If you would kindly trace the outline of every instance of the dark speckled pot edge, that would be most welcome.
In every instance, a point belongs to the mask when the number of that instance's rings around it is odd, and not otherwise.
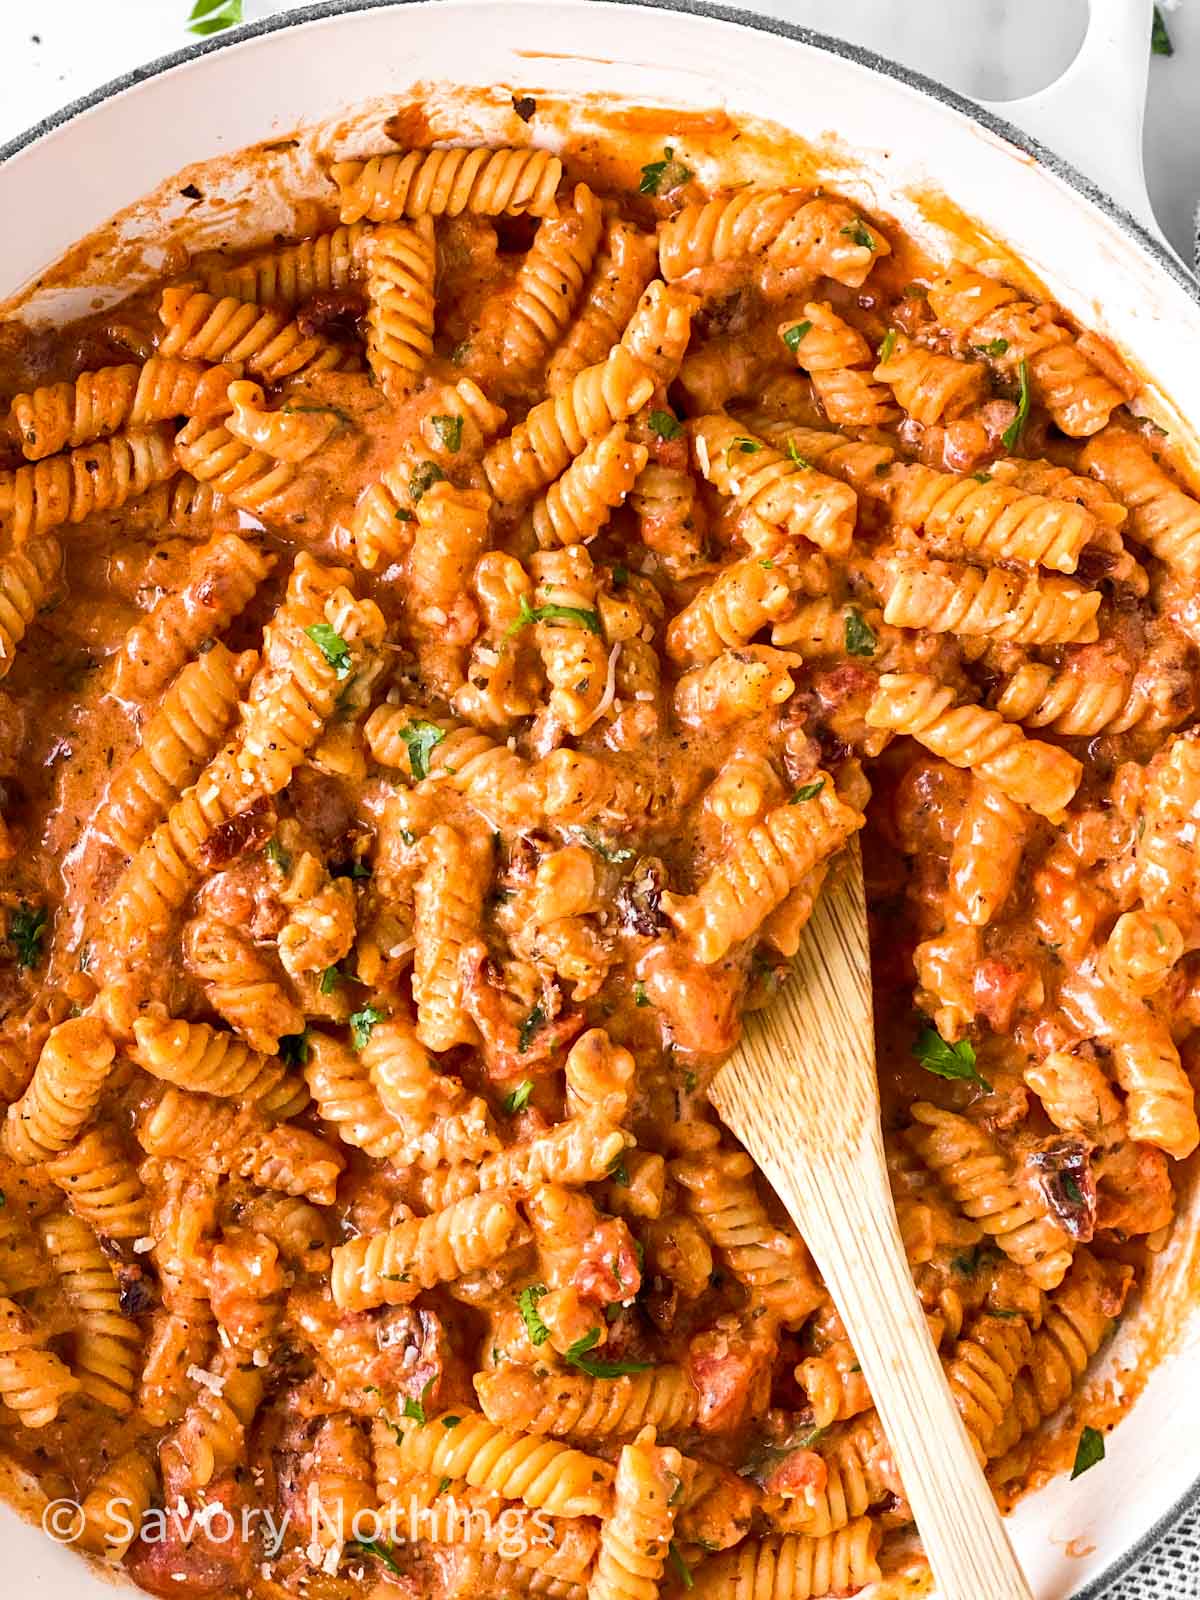
[[[625,3],[721,20],[792,40],[837,55],[920,91],[949,106],[1035,158],[1038,163],[1071,186],[1135,241],[1157,266],[1200,306],[1200,281],[1126,209],[1070,163],[998,115],[944,85],[865,48],[775,18],[703,0],[619,0]],[[320,0],[304,8],[276,14],[181,48],[123,74],[55,112],[0,147],[0,164],[104,100],[196,58],[259,37],[319,19],[430,0]],[[1070,1600],[1101,1600],[1187,1512],[1200,1503],[1199,1479],[1128,1552],[1091,1583],[1076,1591]],[[600,5],[611,0],[589,0]]]

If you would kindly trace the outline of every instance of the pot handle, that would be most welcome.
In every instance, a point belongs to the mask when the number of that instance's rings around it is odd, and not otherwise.
[[[1153,0],[1089,0],[1089,17],[1084,40],[1074,61],[1056,82],[1028,97],[1007,102],[982,102],[989,108],[1070,161],[1133,214],[1155,237],[1167,243],[1151,209],[1144,173],[1142,140],[1149,71]]]

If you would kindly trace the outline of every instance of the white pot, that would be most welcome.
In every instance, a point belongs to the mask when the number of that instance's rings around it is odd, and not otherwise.
[[[1093,26],[1080,61],[1059,87],[1017,109],[1030,127],[1094,171],[1101,168],[1123,207],[1000,119],[915,75],[855,48],[746,13],[693,4],[613,4],[582,0],[331,1],[210,41],[132,74],[0,151],[0,214],[8,219],[0,294],[13,296],[76,241],[186,167],[323,124],[292,150],[269,158],[279,206],[265,226],[287,222],[287,195],[313,189],[315,151],[336,141],[329,129],[369,98],[404,94],[418,81],[506,87],[496,102],[507,112],[507,90],[619,97],[640,105],[725,109],[783,123],[827,152],[829,182],[914,229],[947,253],[964,248],[950,201],[1028,264],[1049,292],[1088,324],[1110,335],[1149,379],[1151,408],[1160,421],[1200,416],[1200,291],[1178,261],[1126,207],[1147,218],[1137,142],[1150,0],[1093,0]],[[1108,1460],[1073,1485],[1061,1479],[1024,1502],[1013,1519],[1014,1538],[1040,1600],[1095,1599],[1145,1543],[1197,1495],[1200,1476],[1200,1325],[1190,1316],[1197,1265],[1196,1230],[1186,1222],[1102,1369],[1102,1381],[1131,1382],[1126,1371],[1157,1327],[1169,1352],[1108,1444]],[[155,267],[151,243],[168,219],[192,242],[245,238],[253,222],[226,204],[246,187],[234,163],[179,179],[97,246],[96,259],[112,264],[114,248],[138,245],[125,281]],[[7,1592],[60,1600],[102,1590],[73,1557],[0,1510]],[[4,309],[65,315],[79,304],[58,291],[87,277],[79,262]],[[177,194],[181,183],[198,177],[207,200],[199,205]],[[1003,252],[975,238],[983,256],[1003,265]]]

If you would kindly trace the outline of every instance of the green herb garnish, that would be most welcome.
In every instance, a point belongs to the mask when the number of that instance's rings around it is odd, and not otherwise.
[[[634,1002],[636,1007],[647,1007],[652,1005],[647,993],[645,983],[641,980],[637,980],[633,985]]]
[[[870,656],[875,653],[877,638],[874,632],[856,608],[851,607],[846,610],[844,617],[844,641],[847,654],[857,656]]]
[[[824,789],[826,779],[822,778],[794,790],[789,804],[798,804],[816,797]]]
[[[324,969],[320,978],[319,990],[321,994],[328,995],[334,992],[341,980],[342,976],[338,966],[334,964]]]
[[[975,1051],[969,1040],[964,1039],[952,1044],[947,1043],[934,1028],[927,1026],[920,1031],[911,1050],[926,1070],[943,1079],[975,1082],[988,1093],[992,1093],[992,1085],[977,1071]]]
[[[292,1065],[302,1065],[308,1062],[310,1051],[308,1030],[306,1029],[299,1033],[281,1037],[278,1046],[278,1054],[280,1059]]]
[[[402,1575],[402,1570],[394,1555],[392,1547],[382,1540],[368,1539],[364,1540],[353,1540],[348,1544],[347,1549],[378,1560],[391,1572],[397,1575]]]
[[[189,32],[197,36],[204,37],[240,24],[244,21],[242,0],[197,0],[189,15]]]
[[[885,365],[891,358],[896,344],[897,334],[895,328],[888,328],[878,353],[878,365]]]
[[[674,158],[674,146],[664,146],[664,160],[646,164],[641,170],[639,193],[657,195],[665,194],[687,182],[692,177],[692,171]]]
[[[997,358],[1005,354],[1009,347],[1009,342],[1004,337],[997,337],[987,343],[973,346],[977,352],[991,358]]]
[[[419,463],[411,475],[409,483],[409,494],[414,504],[418,502],[434,483],[445,480],[445,473],[434,461],[426,460]]]
[[[805,320],[797,323],[785,330],[782,335],[783,341],[790,352],[795,354],[800,344],[813,327],[811,321]]]
[[[361,1051],[367,1043],[376,1024],[386,1019],[387,1013],[369,1004],[362,1010],[351,1015],[349,1019],[353,1048],[357,1051]]]
[[[694,1587],[694,1579],[691,1571],[683,1557],[676,1542],[672,1538],[668,1545],[668,1552],[670,1563],[675,1569],[685,1589],[689,1590]]]
[[[633,858],[635,854],[634,850],[627,848],[610,846],[590,832],[585,832],[584,837],[588,847],[598,854],[604,860],[612,864],[621,864]]]
[[[527,1053],[534,1038],[548,1019],[542,1005],[535,1005],[520,1026],[518,1041],[518,1053],[523,1055]]]
[[[268,860],[282,872],[286,874],[291,870],[291,856],[283,847],[277,837],[272,837],[265,845],[264,852]]]
[[[505,1096],[503,1103],[504,1109],[507,1113],[512,1114],[524,1108],[530,1099],[534,1087],[533,1080],[526,1078]]]
[[[735,453],[746,454],[759,453],[763,448],[761,441],[745,436],[736,436],[726,449],[726,467],[732,466],[732,457]]]
[[[981,484],[985,484],[992,481],[992,474],[985,471],[979,471],[972,474],[973,479]]]
[[[873,236],[864,221],[860,217],[853,224],[845,226],[840,229],[841,235],[849,238],[860,247],[874,252],[876,247]]]
[[[1027,360],[1022,359],[1018,367],[1019,385],[1019,394],[1017,414],[1002,436],[1005,447],[1010,450],[1014,449],[1020,440],[1024,430],[1030,409],[1031,393],[1028,364]]]
[[[450,452],[458,452],[462,442],[464,418],[460,415],[445,415],[437,414],[430,417],[430,423],[445,449]]]
[[[608,1170],[607,1177],[618,1186],[628,1187],[630,1180],[624,1154],[617,1157]]]
[[[636,1373],[648,1369],[651,1364],[646,1362],[620,1361],[610,1362],[591,1358],[588,1353],[601,1340],[601,1331],[597,1326],[573,1343],[564,1354],[564,1360],[590,1376],[597,1378],[612,1378]]]
[[[601,635],[600,615],[594,610],[551,604],[532,607],[523,593],[518,600],[518,616],[506,629],[504,638],[509,638],[531,624],[559,620],[570,621],[596,635]]]
[[[683,432],[683,424],[668,410],[653,410],[649,415],[648,422],[651,429],[661,440],[672,440]]]
[[[1090,1426],[1085,1426],[1082,1430],[1079,1440],[1071,1477],[1072,1482],[1105,1459],[1106,1452],[1104,1437],[1099,1431]]]
[[[523,1321],[531,1344],[536,1347],[542,1345],[549,1336],[549,1329],[540,1316],[537,1310],[537,1302],[549,1292],[544,1284],[530,1284],[520,1292],[517,1298],[517,1306]]]
[[[28,969],[36,967],[43,959],[42,941],[47,927],[47,912],[43,906],[23,902],[10,912],[8,938],[15,951],[18,966]]]
[[[1151,42],[1152,54],[1169,58],[1174,55],[1174,45],[1169,33],[1168,28],[1160,7],[1156,5],[1154,9]]]
[[[419,720],[407,724],[400,732],[408,751],[411,774],[416,782],[428,777],[428,761],[432,750],[446,738],[446,730],[431,722]]]
[[[329,666],[333,668],[336,678],[340,681],[345,680],[351,672],[351,662],[349,646],[329,623],[316,623],[305,628],[305,633],[318,648]]]
[[[789,437],[787,444],[787,453],[794,466],[799,470],[809,470],[812,466],[812,461],[799,452],[794,439]]]

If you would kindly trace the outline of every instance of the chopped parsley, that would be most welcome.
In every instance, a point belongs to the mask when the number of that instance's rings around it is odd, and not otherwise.
[[[460,1416],[447,1414],[440,1419],[441,1425],[446,1429],[452,1429],[458,1426],[462,1420]]]
[[[878,353],[878,364],[882,365],[887,363],[893,355],[897,338],[897,334],[895,328],[888,328]]]
[[[1017,412],[1012,422],[1002,435],[1004,446],[1010,450],[1015,449],[1021,438],[1027,421],[1030,407],[1031,393],[1028,364],[1027,360],[1022,359],[1018,368],[1019,384],[1019,395]]]
[[[427,1419],[425,1404],[435,1380],[431,1377],[423,1387],[419,1399],[405,1398],[402,1414],[405,1418],[416,1421],[422,1427],[426,1425]]]
[[[341,980],[342,976],[338,966],[334,964],[324,969],[321,976],[319,988],[321,994],[328,995],[334,992]]]
[[[240,25],[244,20],[242,0],[197,0],[189,14],[189,32],[197,36],[204,37],[231,27]]]
[[[446,731],[435,723],[419,720],[408,723],[400,732],[408,751],[411,774],[414,780],[419,781],[428,777],[428,761],[432,750],[446,738]]]
[[[812,463],[810,459],[802,455],[798,450],[794,438],[789,437],[787,444],[787,454],[794,466],[799,470],[806,470],[812,468]]]
[[[624,1155],[618,1156],[608,1170],[607,1176],[611,1181],[619,1186],[628,1187],[630,1181]]]
[[[850,238],[856,245],[873,253],[876,249],[874,238],[867,226],[861,218],[857,218],[854,223],[840,228],[841,235]]]
[[[785,329],[782,335],[783,341],[790,352],[795,354],[800,344],[813,327],[811,321],[803,320]]]
[[[1099,1431],[1090,1426],[1085,1426],[1082,1430],[1079,1440],[1071,1477],[1073,1481],[1104,1460],[1106,1453],[1104,1437]]]
[[[857,656],[870,656],[875,653],[877,638],[874,632],[856,608],[851,607],[846,610],[844,617],[844,641],[847,654]]]
[[[675,158],[674,146],[664,146],[664,159],[642,166],[639,193],[658,196],[666,194],[686,183],[693,175],[690,169]]]
[[[537,1283],[529,1285],[520,1292],[517,1298],[517,1306],[523,1321],[531,1344],[536,1347],[542,1345],[549,1336],[550,1331],[537,1310],[537,1302],[549,1292],[545,1284]]]
[[[47,913],[44,906],[23,902],[10,912],[8,934],[9,943],[13,947],[18,966],[29,969],[38,966],[43,958],[42,943],[47,926]]]
[[[683,424],[669,410],[653,410],[649,415],[648,422],[651,429],[661,440],[670,440],[679,436],[683,430]]]
[[[430,424],[446,450],[453,453],[460,449],[462,441],[464,418],[460,415],[447,415],[435,414],[430,419]]]
[[[796,804],[815,798],[823,789],[825,785],[825,778],[820,778],[795,790],[789,803]]]
[[[927,1026],[920,1031],[911,1049],[926,1070],[943,1079],[975,1082],[988,1093],[992,1093],[992,1085],[977,1071],[975,1051],[969,1040],[964,1039],[952,1044],[947,1043],[934,1028]]]
[[[369,1004],[362,1010],[351,1015],[349,1019],[353,1048],[357,1051],[361,1051],[367,1043],[376,1024],[386,1019],[387,1013]]]
[[[735,453],[746,454],[759,453],[763,448],[762,442],[745,436],[736,436],[726,449],[726,467],[732,466],[732,458]]]
[[[443,1494],[450,1488],[452,1479],[444,1476],[440,1479],[435,1492],[435,1498],[439,1497]]]
[[[353,880],[369,879],[372,875],[371,866],[354,856],[342,861],[330,863],[328,870],[331,878],[349,878]]]
[[[272,837],[265,845],[264,852],[268,860],[282,872],[286,874],[291,870],[291,854],[284,849],[277,837]]]
[[[689,1590],[694,1587],[694,1578],[675,1540],[671,1539],[668,1545],[668,1552],[670,1563],[675,1569],[685,1589]]]
[[[523,1055],[527,1053],[536,1035],[548,1020],[542,1005],[535,1005],[521,1025],[518,1038],[518,1053]]]
[[[1086,1204],[1083,1193],[1074,1177],[1069,1173],[1064,1173],[1062,1178],[1064,1192],[1073,1204],[1082,1207]]]
[[[518,616],[506,629],[504,637],[509,638],[531,624],[559,620],[572,622],[590,632],[600,636],[601,628],[599,614],[594,610],[559,605],[551,603],[531,608],[526,597],[523,593],[519,598]]]
[[[973,479],[981,484],[985,484],[992,481],[992,474],[981,470],[972,474]]]
[[[636,980],[633,986],[634,1003],[636,1007],[648,1007],[652,1005],[647,993],[645,983],[641,980]]]
[[[505,1096],[503,1103],[504,1108],[507,1113],[512,1114],[522,1109],[527,1105],[532,1093],[534,1086],[532,1079],[525,1078]]]
[[[997,337],[987,343],[973,346],[977,352],[988,357],[997,358],[1004,355],[1009,347],[1009,342],[1004,337]]]
[[[397,507],[394,516],[396,520],[403,522],[413,522],[416,520],[413,512],[405,507]]]
[[[652,1363],[631,1361],[606,1361],[593,1359],[588,1353],[594,1348],[601,1338],[601,1331],[597,1326],[573,1343],[564,1354],[564,1360],[593,1378],[612,1378],[636,1373],[648,1369]]]
[[[420,501],[424,494],[436,483],[445,479],[445,472],[433,461],[426,460],[419,463],[411,475],[409,483],[409,494],[414,504]]]
[[[391,1546],[384,1541],[376,1539],[352,1540],[347,1546],[348,1550],[376,1559],[395,1575],[402,1575],[402,1569],[396,1559]]]
[[[1164,17],[1160,6],[1156,5],[1154,9],[1151,42],[1152,53],[1157,56],[1170,57],[1174,55],[1174,46]]]
[[[278,1046],[278,1054],[280,1059],[292,1065],[302,1065],[308,1062],[310,1051],[308,1030],[306,1029],[299,1033],[281,1037]]]
[[[349,646],[330,624],[322,622],[307,626],[304,631],[320,651],[328,665],[334,670],[335,676],[339,681],[345,680],[351,672],[351,662]]]

